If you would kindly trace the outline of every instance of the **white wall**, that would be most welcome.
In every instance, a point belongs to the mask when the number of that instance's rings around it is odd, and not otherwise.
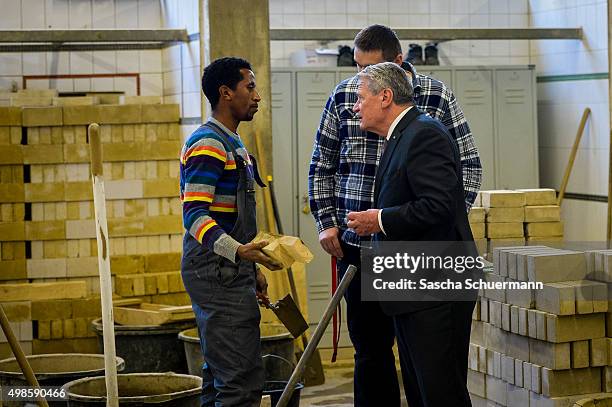
[[[528,0],[328,0],[270,0],[270,28],[300,28],[304,27],[331,28],[359,28],[376,23],[388,25],[394,28],[429,27],[477,27],[520,28],[529,26],[528,7]],[[527,64],[529,60],[529,48],[528,41],[490,41],[455,41],[444,43],[439,46],[439,55],[441,64],[448,65],[505,64]],[[273,67],[290,66],[289,59],[292,52],[304,48],[318,48],[322,44],[315,42],[287,41],[272,41],[271,46],[271,62]],[[331,48],[336,48],[338,44],[353,45],[351,40],[324,44]],[[409,41],[402,41],[403,52],[407,53]]]
[[[586,127],[567,190],[572,193],[603,196],[607,196],[609,133],[607,39],[607,9],[605,0],[558,0],[554,1],[530,0],[530,24],[534,27],[583,27],[585,37],[584,41],[570,40],[540,40],[531,42],[531,61],[535,64],[539,75],[538,94],[538,107],[541,185],[545,187],[559,188],[584,107],[590,107],[592,111],[591,117]],[[604,240],[606,235],[606,203],[566,199],[563,205],[563,215],[566,222],[566,238],[572,240]]]
[[[0,0],[0,29],[46,29],[113,28],[159,28],[162,26],[160,0]],[[143,51],[104,51],[21,53],[0,53],[0,91],[10,89],[14,83],[21,89],[23,75],[93,74],[102,73],[141,73],[141,95],[162,95],[162,69],[161,50],[145,50]],[[136,93],[135,79],[117,78],[86,78],[84,79],[64,79],[28,82],[28,87],[39,88],[53,87],[63,91],[123,91],[132,96]]]

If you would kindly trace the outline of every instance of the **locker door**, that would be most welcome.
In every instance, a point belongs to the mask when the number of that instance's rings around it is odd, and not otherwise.
[[[271,72],[271,100],[273,155],[274,153],[273,168],[275,192],[284,234],[297,235],[295,224],[297,219],[297,207],[295,185],[296,174],[294,165],[296,157],[294,134],[294,107],[291,90],[292,90],[291,72]]]
[[[448,87],[454,90],[452,80],[452,72],[449,70],[419,69],[418,65],[415,69],[416,69],[419,74],[425,75],[431,77],[440,81],[444,83]]]
[[[455,94],[463,110],[477,145],[483,170],[482,190],[495,189],[495,152],[493,110],[493,95],[492,74],[491,70],[456,70],[455,75],[456,81]]]
[[[532,70],[496,70],[497,128],[496,184],[498,188],[537,188],[539,183],[538,166],[537,137],[534,124],[535,118],[533,103]]]
[[[336,72],[330,71],[326,72],[296,72],[297,113],[298,183],[298,224],[300,237],[313,252],[314,258],[310,264],[306,265],[306,272],[309,322],[312,330],[316,327],[331,297],[331,283],[330,256],[320,247],[317,230],[312,216],[309,211],[308,196],[308,173],[314,140],[324,106],[332,90],[336,84]],[[332,333],[331,325],[322,338],[322,346],[329,348],[332,344]]]

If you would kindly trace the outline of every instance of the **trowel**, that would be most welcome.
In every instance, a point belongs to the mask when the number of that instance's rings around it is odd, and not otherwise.
[[[259,297],[259,302],[268,309],[272,310],[277,317],[284,325],[294,338],[299,338],[308,328],[308,324],[290,294],[287,294],[285,297],[272,304],[267,298]]]

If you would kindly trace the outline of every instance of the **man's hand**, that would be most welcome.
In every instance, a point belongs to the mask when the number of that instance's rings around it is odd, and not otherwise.
[[[267,246],[268,242],[264,241],[256,243],[250,243],[244,244],[238,247],[237,253],[240,258],[254,262],[262,265],[270,270],[280,270],[282,267],[282,265],[270,257],[261,250],[263,247]]]
[[[347,226],[355,231],[358,235],[362,236],[366,236],[381,232],[381,229],[378,220],[378,213],[381,209],[368,209],[370,210],[359,212],[350,212],[347,216],[348,221]]]
[[[256,267],[256,294],[259,301],[263,304],[269,304],[270,302],[267,291],[268,284],[265,276],[259,267]]]
[[[338,258],[343,258],[343,253],[340,245],[339,236],[339,230],[336,226],[328,229],[323,230],[319,235],[319,241],[323,249],[329,254]]]

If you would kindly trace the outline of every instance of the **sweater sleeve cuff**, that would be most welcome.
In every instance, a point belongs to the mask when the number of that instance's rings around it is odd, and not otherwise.
[[[386,233],[383,226],[382,218],[382,214],[383,210],[381,208],[378,212],[378,223],[380,228],[382,232],[382,233],[386,235]]]
[[[217,254],[226,258],[234,263],[238,262],[237,261],[237,253],[238,247],[242,245],[241,243],[237,241],[227,234],[224,234],[216,240],[214,244],[213,251]]]

